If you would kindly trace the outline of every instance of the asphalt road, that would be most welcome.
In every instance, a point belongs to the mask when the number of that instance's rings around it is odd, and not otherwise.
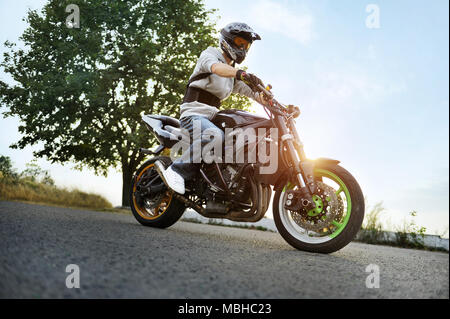
[[[5,298],[449,298],[449,254],[352,243],[340,251],[329,255],[316,254],[298,251],[292,248],[276,233],[182,222],[163,230],[144,227],[137,223],[131,215],[88,211],[1,201],[0,206],[0,297]],[[80,270],[80,289],[66,287],[67,264],[77,264]],[[379,267],[379,288],[366,288],[366,268],[370,263]]]

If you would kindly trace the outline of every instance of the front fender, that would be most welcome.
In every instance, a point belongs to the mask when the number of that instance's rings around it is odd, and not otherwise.
[[[319,159],[311,160],[315,163],[332,164],[337,165],[341,162],[338,160],[336,160],[328,158],[317,158]]]
[[[329,164],[338,165],[341,161],[337,160],[321,157],[323,158],[318,158],[314,160],[308,160],[304,161],[299,165],[302,165],[303,170],[306,175],[310,175],[313,176],[313,173],[315,165],[325,164]],[[289,180],[289,175],[290,177],[294,173],[292,168],[287,171],[279,177],[276,182],[274,186],[274,191],[276,191],[282,189],[286,184]],[[305,179],[309,182],[314,182],[313,178],[310,178],[306,177]]]

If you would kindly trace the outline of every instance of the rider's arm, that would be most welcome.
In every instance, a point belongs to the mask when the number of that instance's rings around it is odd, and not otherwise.
[[[233,93],[238,93],[244,95],[253,99],[259,103],[265,105],[267,102],[263,99],[261,95],[252,91],[248,86],[241,81],[235,81]],[[222,77],[232,78],[236,78],[237,69],[229,65],[224,63],[218,62],[211,65],[211,69],[212,73]]]
[[[256,101],[261,104],[266,105],[267,103],[261,96],[261,95],[256,92],[253,92],[248,85],[247,86],[244,82],[235,80],[233,89],[233,93],[236,93],[241,95],[246,96]]]
[[[212,65],[211,68],[212,73],[213,73],[219,76],[228,78],[232,78],[236,77],[236,71],[237,73],[238,69],[224,63],[216,63]]]

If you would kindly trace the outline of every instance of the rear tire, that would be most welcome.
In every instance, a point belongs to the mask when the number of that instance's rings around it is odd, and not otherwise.
[[[273,213],[276,226],[281,236],[292,246],[297,249],[311,252],[322,253],[332,253],[342,248],[352,241],[361,227],[363,220],[365,207],[363,194],[355,178],[349,172],[339,165],[328,163],[317,163],[314,170],[315,177],[321,174],[337,177],[344,184],[345,194],[345,198],[350,198],[350,209],[347,202],[346,210],[350,214],[348,218],[344,218],[340,223],[342,224],[341,229],[336,226],[337,231],[328,236],[316,237],[316,239],[310,238],[308,233],[304,234],[296,233],[296,225],[288,220],[288,213],[284,207],[284,203],[280,203],[285,188],[276,191],[273,202]]]
[[[146,171],[153,169],[154,171],[154,163],[158,160],[164,164],[166,168],[172,163],[169,157],[163,156],[155,157],[145,162],[136,172],[132,180],[132,185],[130,193],[130,204],[133,215],[140,224],[151,227],[160,228],[165,228],[169,227],[179,220],[183,214],[186,208],[184,204],[173,197],[173,191],[167,190],[165,196],[163,197],[165,200],[163,208],[157,207],[158,212],[153,211],[139,205],[135,197],[134,193],[136,190],[137,183]]]

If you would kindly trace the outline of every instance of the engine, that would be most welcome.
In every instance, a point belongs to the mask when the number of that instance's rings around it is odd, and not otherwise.
[[[234,179],[241,169],[243,168],[244,164],[219,164],[219,167],[222,173],[224,181],[227,185],[228,189],[234,194],[234,200],[241,202],[247,202],[249,198],[250,194],[249,190],[250,186],[247,179],[249,177],[243,176],[234,181]],[[216,198],[220,198],[222,194],[221,190],[225,189],[224,188],[223,183],[213,163],[208,165],[204,165],[204,171],[207,178],[211,181],[214,186],[209,185],[208,188],[209,192]]]

